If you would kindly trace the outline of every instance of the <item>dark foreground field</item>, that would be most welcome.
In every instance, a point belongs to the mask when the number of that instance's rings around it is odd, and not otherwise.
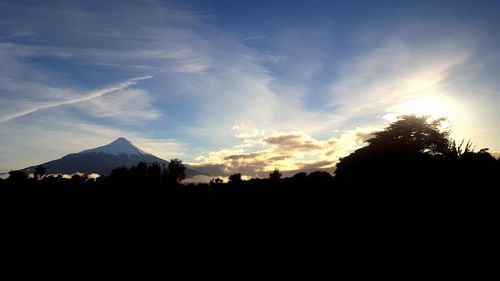
[[[498,213],[498,185],[490,180],[463,179],[441,181],[434,179],[418,179],[387,182],[364,180],[343,182],[323,173],[274,181],[266,179],[229,183],[190,185],[143,182],[114,182],[110,178],[84,182],[76,180],[43,181],[27,180],[21,183],[3,182],[0,186],[0,206],[3,219],[12,220],[51,221],[58,220],[69,223],[80,221],[115,222],[152,221],[166,225],[170,223],[208,224],[220,222],[229,224],[262,223],[274,226],[281,224],[311,224],[318,223],[331,226],[338,223],[357,224],[369,221],[375,225],[389,221],[405,224],[414,220],[426,220],[430,223],[443,224],[464,221],[481,223],[491,219]]]

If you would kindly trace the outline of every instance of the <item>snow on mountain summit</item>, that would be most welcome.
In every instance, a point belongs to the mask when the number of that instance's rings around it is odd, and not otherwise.
[[[71,153],[59,159],[40,164],[46,167],[46,172],[50,174],[73,174],[78,172],[87,174],[94,173],[101,175],[107,176],[111,174],[112,170],[118,167],[124,167],[128,168],[135,166],[139,163],[153,164],[154,163],[164,166],[169,164],[169,162],[144,151],[139,148],[123,137],[121,137],[106,145],[95,148],[82,151],[78,153]],[[37,165],[20,170],[31,174],[38,165]],[[199,175],[200,173],[189,168],[185,171],[188,175]]]
[[[116,155],[124,154],[131,155],[152,155],[143,151],[139,148],[134,145],[126,139],[121,137],[107,145],[102,146],[80,152],[80,154],[95,153],[102,153]]]

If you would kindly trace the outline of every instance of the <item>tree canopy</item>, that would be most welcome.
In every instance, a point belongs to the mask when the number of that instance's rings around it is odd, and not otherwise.
[[[367,141],[368,145],[355,151],[346,157],[340,159],[335,171],[335,177],[339,182],[362,183],[374,185],[399,186],[406,186],[410,185],[421,186],[460,184],[466,181],[473,184],[486,183],[494,173],[495,165],[495,159],[484,149],[474,152],[469,141],[463,149],[461,144],[457,147],[456,143],[449,137],[450,131],[441,127],[441,123],[446,119],[429,120],[427,116],[419,117],[412,115],[404,115],[381,131],[374,133],[372,138]],[[481,178],[476,177],[481,174]]]
[[[450,146],[449,134],[450,134],[449,130],[441,130],[441,125],[445,118],[438,119],[429,121],[429,116],[404,115],[399,117],[398,120],[389,125],[385,130],[374,133],[374,137],[368,140],[369,144],[374,146],[381,145],[385,145],[404,146],[408,152],[417,152],[438,155],[445,154],[448,150]]]
[[[420,117],[413,115],[404,115],[381,131],[374,133],[372,138],[368,140],[368,146],[362,148],[341,159],[336,168],[335,174],[339,180],[346,179],[358,181],[363,180],[383,179],[383,183],[400,183],[417,179],[421,179],[423,174],[431,178],[441,172],[446,165],[442,162],[450,156],[453,143],[449,138],[450,130],[442,129],[441,124],[445,119],[430,120],[427,116]]]
[[[172,181],[179,182],[185,179],[186,177],[186,168],[184,164],[182,164],[182,161],[178,159],[171,159],[168,165],[167,175]]]

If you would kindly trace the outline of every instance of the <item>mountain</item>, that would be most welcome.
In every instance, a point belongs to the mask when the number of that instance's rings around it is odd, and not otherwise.
[[[46,174],[56,173],[71,174],[79,172],[87,174],[93,173],[97,173],[101,175],[109,175],[114,168],[123,166],[128,167],[134,166],[141,162],[152,163],[156,163],[168,165],[169,162],[144,151],[137,147],[125,138],[120,137],[109,144],[95,148],[82,151],[78,153],[68,154],[60,159],[47,162],[42,164],[46,169]],[[36,166],[32,166],[21,170],[31,174]],[[197,173],[188,169],[185,174],[192,175]]]

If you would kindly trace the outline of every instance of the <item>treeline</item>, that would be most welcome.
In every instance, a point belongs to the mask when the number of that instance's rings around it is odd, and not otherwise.
[[[366,216],[379,215],[396,215],[395,210],[407,210],[414,214],[446,209],[459,210],[465,214],[491,214],[495,212],[500,178],[500,159],[495,159],[485,148],[475,152],[470,142],[458,144],[448,138],[449,132],[440,130],[439,120],[429,121],[425,117],[403,116],[384,130],[373,135],[366,146],[341,159],[334,173],[318,171],[307,174],[299,173],[291,177],[283,177],[278,169],[270,173],[268,178],[243,180],[241,174],[231,175],[227,183],[217,178],[206,184],[183,184],[186,169],[180,160],[174,159],[166,166],[142,163],[130,168],[118,167],[108,176],[95,179],[77,175],[67,178],[46,175],[43,167],[37,167],[33,179],[21,172],[11,172],[8,179],[0,181],[0,207],[3,214],[11,217],[66,218],[90,218],[102,220],[127,219],[160,219],[180,220],[187,217],[200,221],[210,221],[215,218],[239,219],[246,218],[260,218],[268,222],[275,220],[326,219],[346,213]]]

